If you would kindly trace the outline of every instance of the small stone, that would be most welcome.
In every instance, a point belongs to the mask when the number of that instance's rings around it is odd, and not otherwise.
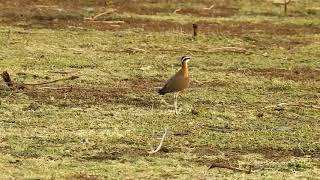
[[[260,111],[257,115],[257,117],[261,118],[262,117],[265,115],[261,112]]]
[[[192,109],[191,112],[193,115],[199,115],[200,112],[195,109]]]

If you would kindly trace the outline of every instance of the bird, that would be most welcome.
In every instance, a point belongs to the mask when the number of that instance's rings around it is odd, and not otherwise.
[[[182,56],[181,59],[181,69],[167,81],[165,85],[160,89],[159,89],[158,93],[161,95],[165,95],[167,93],[174,93],[174,101],[175,113],[178,114],[177,105],[177,100],[179,93],[180,92],[185,89],[189,87],[190,83],[190,80],[188,70],[188,62],[190,59],[190,57],[186,56]]]

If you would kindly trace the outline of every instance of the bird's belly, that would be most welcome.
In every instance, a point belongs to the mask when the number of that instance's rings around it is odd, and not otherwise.
[[[184,78],[180,81],[178,81],[176,85],[177,89],[175,90],[179,91],[183,90],[187,88],[188,88],[188,87],[190,83],[190,82],[189,78]]]

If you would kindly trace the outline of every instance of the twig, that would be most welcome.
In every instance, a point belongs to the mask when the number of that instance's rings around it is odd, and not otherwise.
[[[60,70],[62,71],[47,71],[51,73],[64,74],[68,74],[69,72],[64,71]]]
[[[107,20],[109,21],[89,21],[92,23],[100,23],[114,25],[124,24],[126,22],[124,21],[111,21]]]
[[[209,170],[213,168],[222,168],[229,169],[235,171],[243,172],[249,174],[252,172],[252,166],[250,165],[248,170],[238,168],[229,166],[227,165],[222,164],[218,164],[214,163],[215,164],[211,164],[211,167],[210,165]]]
[[[173,13],[174,14],[175,14],[180,11],[181,11],[181,8],[177,8],[179,9],[175,9]]]
[[[100,23],[107,24],[111,26],[120,26],[120,24],[124,24],[126,22],[124,21],[108,21],[110,20],[104,21],[106,20],[100,21],[92,20],[89,18],[90,19],[86,18],[85,20],[88,20],[84,22],[93,23]]]
[[[89,20],[94,21],[99,17],[104,15],[112,13],[116,11],[115,9],[108,9],[108,10],[102,13],[100,13],[94,16],[89,18],[85,18],[85,20]]]
[[[152,147],[151,151],[147,152],[150,154],[153,154],[157,152],[161,149],[163,142],[167,133],[167,129],[165,129],[165,131],[162,137],[159,145],[155,151]]]
[[[110,14],[116,11],[116,9],[107,9],[109,10],[104,11],[106,12],[100,13],[92,17],[86,18],[83,19],[87,22],[93,23],[97,23],[110,24],[110,26],[115,27],[120,27],[120,24],[124,24],[126,22],[124,21],[111,21],[107,20],[106,22],[106,20],[98,21],[96,20],[97,18],[107,14]]]
[[[112,13],[116,10],[113,9],[111,10],[109,10],[99,14],[93,17],[92,20],[94,20],[103,15]]]
[[[35,5],[35,7],[40,8],[45,8],[52,9],[56,9],[60,6],[55,5],[51,6],[43,5]]]
[[[206,10],[211,10],[214,6],[214,4],[213,4],[208,8],[206,7],[202,9]]]
[[[6,71],[5,70],[2,74],[3,81],[6,83],[9,88],[14,89],[23,89],[27,87],[25,86],[35,86],[48,84],[55,83],[60,81],[73,80],[79,78],[79,76],[73,76],[65,78],[58,79],[51,81],[44,82],[38,83],[19,83],[12,81],[8,72]]]
[[[71,86],[69,87],[41,87],[37,89],[46,89],[53,90],[57,90],[70,89],[71,91],[72,87]]]
[[[79,76],[72,76],[70,77],[58,79],[51,81],[39,83],[25,84],[23,85],[34,86],[42,85],[54,83],[61,81],[72,80],[79,78]]]

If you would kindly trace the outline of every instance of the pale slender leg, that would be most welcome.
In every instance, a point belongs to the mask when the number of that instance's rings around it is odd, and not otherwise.
[[[177,107],[176,98],[176,93],[174,93],[174,105],[176,115],[177,113],[177,108],[176,105]]]
[[[174,104],[175,110],[175,114],[178,114],[177,99],[178,99],[179,92],[175,93],[174,94]]]

